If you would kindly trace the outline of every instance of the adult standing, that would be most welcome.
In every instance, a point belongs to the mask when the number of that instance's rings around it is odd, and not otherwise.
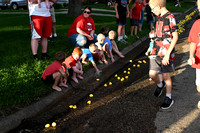
[[[97,36],[94,34],[95,30],[95,26],[94,21],[92,17],[90,17],[91,13],[91,7],[85,7],[83,13],[75,19],[70,28],[68,31],[67,37],[69,41],[77,45],[74,47],[84,47],[88,48],[88,47],[91,43],[95,43],[97,40]]]
[[[29,14],[31,27],[31,33],[32,31],[31,40],[31,46],[34,59],[38,59],[37,51],[38,49],[38,43],[39,39],[41,39],[40,41],[42,49],[42,54],[41,59],[47,59],[51,58],[47,55],[47,48],[48,42],[47,38],[51,35],[52,30],[52,26],[51,15],[48,8],[47,9],[46,4],[45,2],[41,2],[41,8],[39,8],[37,1],[33,0],[29,0],[28,3]],[[57,0],[53,0],[51,1],[55,1]]]
[[[129,17],[129,10],[128,6],[129,4],[129,0],[116,0],[115,6],[116,16],[118,28],[117,33],[118,31],[118,41],[121,41],[123,43],[127,43],[124,39],[128,38],[127,37],[125,33],[125,25],[127,24],[126,22],[126,18]]]

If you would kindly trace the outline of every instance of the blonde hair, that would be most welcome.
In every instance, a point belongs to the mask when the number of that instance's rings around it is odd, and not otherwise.
[[[150,0],[149,3],[149,5],[158,6],[160,6],[162,9],[162,7],[166,7],[166,0]]]
[[[105,40],[105,36],[101,33],[99,35],[98,33],[97,40],[103,39],[104,40]]]
[[[116,36],[116,32],[114,30],[110,30],[112,31],[109,31],[109,36],[113,36],[114,34],[114,38]]]
[[[89,48],[95,48],[96,50],[97,46],[93,43],[89,45]]]
[[[80,56],[82,55],[82,51],[80,47],[76,47],[76,49],[75,47],[72,54],[74,55],[78,54],[76,55]]]

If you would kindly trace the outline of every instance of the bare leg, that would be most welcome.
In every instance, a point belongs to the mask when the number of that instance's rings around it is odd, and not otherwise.
[[[133,36],[133,34],[134,26],[131,26],[131,36]]]
[[[47,37],[43,37],[41,40],[42,53],[47,53],[47,48],[48,42]]]
[[[170,73],[163,73],[163,77],[165,81],[166,85],[166,92],[167,94],[171,94],[172,90],[172,81],[170,75]]]
[[[33,55],[36,55],[37,54],[38,46],[38,40],[40,39],[32,39],[31,42],[31,46]]]
[[[87,64],[87,61],[85,61],[87,57],[87,54],[83,54],[82,57],[82,62],[83,64]]]
[[[157,72],[158,71],[152,70],[150,70],[149,73],[149,77],[157,84],[161,83],[160,82]]]
[[[134,34],[137,35],[137,30],[138,26],[133,26],[135,27],[135,31]]]
[[[61,78],[61,74],[58,72],[57,72],[53,74],[53,79],[54,77],[55,81],[52,87],[53,89],[58,91],[62,91],[62,90],[59,86],[58,88],[58,83],[59,83]]]
[[[122,25],[118,25],[118,38],[122,36]]]
[[[113,40],[112,39],[111,43],[113,51],[119,56],[119,57],[124,58],[124,54],[123,56],[122,54],[119,50],[115,41]]]

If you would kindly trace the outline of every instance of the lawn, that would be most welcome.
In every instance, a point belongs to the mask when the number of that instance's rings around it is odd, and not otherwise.
[[[0,24],[0,34],[1,38],[0,53],[0,90],[0,108],[1,116],[12,113],[12,112],[39,100],[40,98],[45,96],[49,94],[53,91],[50,85],[45,85],[41,80],[41,75],[46,67],[54,61],[56,52],[60,51],[64,51],[69,57],[74,47],[74,45],[68,42],[66,36],[68,30],[72,23],[75,18],[62,14],[56,14],[56,21],[57,19],[56,25],[58,37],[57,39],[50,40],[48,44],[48,51],[49,55],[53,57],[51,60],[41,61],[33,61],[32,56],[30,42],[30,37],[29,20],[28,15],[20,14],[0,14],[1,19]],[[110,17],[92,16],[95,22],[96,30],[96,34],[100,30],[100,26],[107,25],[112,29],[116,31],[117,27],[115,17]],[[146,35],[149,31],[149,25],[144,22],[143,31],[138,33],[140,37]],[[120,49],[122,49],[137,39],[129,36],[128,40],[129,44],[125,45],[121,43],[117,43]],[[193,6],[194,2],[192,5],[181,3],[185,10],[186,10]],[[129,20],[127,20],[126,32],[128,36],[130,32]],[[40,57],[41,52],[41,48],[39,47],[38,53]],[[181,8],[176,7],[176,10]]]

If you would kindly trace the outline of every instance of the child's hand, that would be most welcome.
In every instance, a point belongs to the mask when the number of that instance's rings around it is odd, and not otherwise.
[[[165,55],[162,61],[162,64],[166,66],[167,65],[169,64],[169,56],[167,56]]]
[[[189,65],[193,65],[195,62],[195,58],[193,56],[192,58],[188,59],[188,63]]]

